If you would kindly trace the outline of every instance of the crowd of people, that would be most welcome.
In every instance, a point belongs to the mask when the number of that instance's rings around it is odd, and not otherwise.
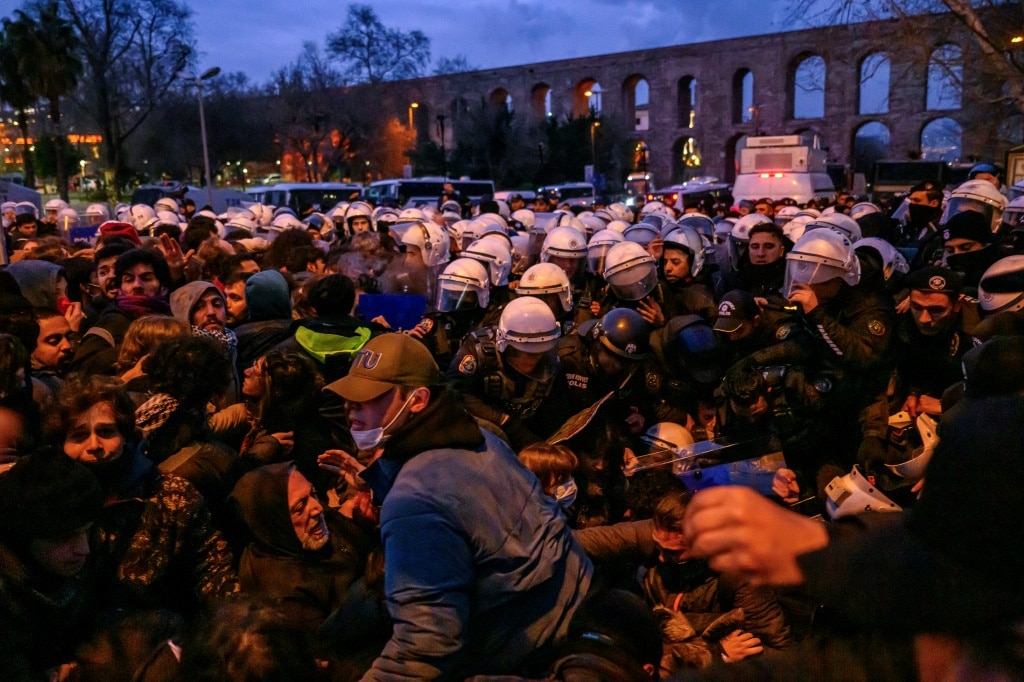
[[[576,208],[486,199],[475,206],[448,186],[436,204],[402,209],[354,200],[329,207],[236,206],[222,214],[168,197],[151,206],[91,204],[82,215],[62,202],[0,205],[10,263],[0,270],[0,678],[7,680],[790,679],[1024,679],[1024,592],[1017,587],[1024,537],[1015,516],[1024,466],[1024,198],[1007,201],[997,167],[979,163],[957,188],[925,183],[884,206],[844,193],[805,205],[769,199],[678,211],[657,201]]]

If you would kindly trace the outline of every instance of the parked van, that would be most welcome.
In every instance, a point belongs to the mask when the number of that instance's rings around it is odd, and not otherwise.
[[[379,206],[384,201],[389,201],[401,208],[435,204],[442,194],[445,183],[450,183],[460,195],[469,199],[473,204],[477,204],[486,196],[493,196],[495,192],[493,180],[449,179],[438,177],[420,177],[418,178],[398,178],[372,182],[367,189],[367,198]]]
[[[647,201],[659,201],[681,213],[689,209],[695,209],[710,215],[715,204],[729,201],[731,196],[728,184],[710,178],[705,180],[694,180],[649,193],[646,197]]]
[[[132,204],[142,203],[152,206],[159,198],[170,197],[175,198],[180,202],[182,198],[192,199],[197,207],[202,207],[208,204],[207,189],[169,181],[161,184],[149,185],[142,185],[133,192],[131,199]],[[219,214],[225,212],[229,206],[241,206],[252,201],[252,196],[237,190],[222,188],[212,188],[213,211]]]
[[[803,205],[816,197],[832,199],[836,190],[826,168],[826,156],[824,150],[820,149],[817,136],[807,135],[788,135],[783,136],[747,138],[745,146],[739,149],[739,170],[732,191],[734,201],[749,200],[753,201],[765,197],[775,200],[790,198]]]
[[[596,192],[593,183],[578,182],[576,183],[567,183],[542,187],[538,188],[537,194],[544,194],[557,205],[566,204],[573,206],[593,207],[596,200]]]
[[[362,195],[363,189],[362,185],[351,183],[283,183],[261,189],[261,192],[256,192],[261,203],[278,207],[288,206],[298,213],[304,209],[311,206],[320,211],[327,211],[342,201],[353,201],[359,199]]]

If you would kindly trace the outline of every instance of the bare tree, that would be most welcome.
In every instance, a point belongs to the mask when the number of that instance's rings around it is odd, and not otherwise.
[[[194,54],[194,27],[189,6],[177,0],[61,0],[61,10],[75,27],[81,38],[83,56],[86,68],[77,99],[81,107],[97,124],[103,136],[104,158],[109,185],[119,192],[121,183],[116,181],[124,172],[124,145],[160,103],[182,69],[191,65]]]
[[[430,59],[430,39],[419,30],[408,32],[385,27],[369,5],[353,4],[348,7],[346,22],[337,33],[328,36],[327,48],[329,53],[342,64],[351,81],[374,83],[418,77],[422,75]]]
[[[447,75],[468,72],[478,70],[478,66],[470,64],[466,55],[460,54],[452,58],[444,57],[439,59],[433,71],[433,75]]]
[[[298,153],[306,169],[306,180],[312,182],[322,179],[326,157],[333,156],[332,131],[337,130],[335,110],[330,92],[343,84],[343,76],[333,69],[315,43],[306,42],[298,58],[291,64],[278,70],[272,77],[268,89],[269,94],[276,96],[281,112],[277,135],[283,143],[284,150]]]
[[[793,18],[812,25],[861,22],[888,19],[899,19],[930,14],[949,13],[970,32],[979,48],[981,62],[978,66],[986,71],[994,80],[1003,82],[1005,86],[1000,98],[1020,112],[1024,111],[1024,44],[1021,40],[1024,15],[1021,3],[1003,0],[791,0],[790,11]],[[960,80],[957,69],[960,62],[946,64],[939,59],[936,66],[945,71],[944,78],[950,83]],[[925,36],[928,46],[932,47],[935,36]],[[915,36],[906,36],[909,41]]]

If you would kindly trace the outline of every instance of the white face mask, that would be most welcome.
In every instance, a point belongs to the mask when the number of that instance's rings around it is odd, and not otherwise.
[[[408,405],[414,396],[411,393],[396,415],[384,426],[362,431],[356,430],[351,430],[350,433],[356,446],[359,451],[367,451],[375,449],[387,441],[390,436],[385,434],[385,431],[392,426]]]
[[[574,502],[576,498],[578,490],[577,485],[573,477],[569,477],[566,481],[556,487],[553,493],[556,500],[563,509],[568,509]]]

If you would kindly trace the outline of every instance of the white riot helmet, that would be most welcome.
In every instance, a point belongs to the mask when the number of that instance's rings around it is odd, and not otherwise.
[[[623,232],[624,240],[636,243],[645,247],[660,236],[659,227],[653,224],[645,222],[641,222],[630,226]]]
[[[652,292],[657,284],[657,263],[644,247],[635,243],[625,241],[612,247],[607,255],[603,277],[614,295],[621,300],[639,301]]]
[[[110,219],[110,211],[107,205],[102,203],[93,203],[88,206],[85,213],[87,224],[91,226],[97,226]]]
[[[989,181],[976,179],[966,181],[953,190],[947,201],[939,225],[944,225],[952,216],[958,213],[969,210],[981,213],[989,220],[993,232],[997,231],[1003,210],[1006,206],[1006,199]]]
[[[545,359],[539,364],[532,360],[530,371],[525,375],[538,381],[549,380],[558,364],[558,339],[561,335],[561,329],[555,316],[544,302],[534,298],[513,298],[502,311],[502,315],[495,330],[495,345],[515,370],[519,371],[515,359],[524,355],[535,357],[541,354]]]
[[[161,209],[156,212],[157,220],[159,224],[168,225],[180,225],[181,223],[180,215],[175,212]]]
[[[627,223],[631,223],[634,219],[633,211],[625,203],[619,202],[614,202],[608,206],[608,209],[614,212],[619,220],[621,220]]]
[[[796,243],[793,248],[786,256],[786,269],[783,293],[788,299],[795,284],[817,284],[841,278],[849,286],[855,286],[860,280],[860,265],[850,240],[838,231],[829,229],[819,229],[806,232]]]
[[[845,235],[851,242],[856,242],[860,240],[862,236],[860,225],[855,220],[844,214],[840,213],[831,213],[826,215],[822,214],[819,218],[806,226],[806,231],[810,231],[816,229],[830,229],[839,231]]]
[[[692,277],[697,277],[702,270],[705,263],[707,247],[704,238],[689,226],[681,226],[669,233],[664,239],[664,248],[678,248],[684,251],[689,255],[690,265],[690,273]]]
[[[640,211],[640,216],[645,216],[649,214],[658,214],[672,218],[674,218],[674,214],[671,211],[663,202],[655,200],[644,204]]]
[[[979,304],[985,316],[1005,312],[1015,312],[1024,309],[1024,255],[1012,255],[1002,258],[994,263],[985,271],[980,280],[978,291]]]
[[[459,220],[447,227],[451,244],[455,244],[461,250],[466,242],[464,242],[464,236],[467,228],[471,221],[467,220]]]
[[[489,287],[487,270],[481,263],[470,258],[458,258],[447,265],[438,279],[439,283],[437,294],[436,308],[438,312],[450,312],[478,308],[486,308],[489,302]]]
[[[68,208],[68,204],[60,198],[56,199],[52,199],[46,202],[44,206],[44,214],[55,219],[60,210]]]
[[[461,216],[462,208],[460,204],[454,200],[450,199],[445,201],[440,205],[440,209],[442,213],[446,213],[451,212],[457,214]]]
[[[600,275],[603,273],[608,252],[613,245],[623,242],[624,238],[622,234],[614,230],[608,229],[604,229],[595,233],[588,242],[587,249],[587,270],[592,274]]]
[[[431,221],[442,227],[447,227],[443,220],[439,211],[434,206],[424,206],[420,209],[428,221]]]
[[[462,242],[461,247],[464,249],[481,237],[486,229],[494,226],[490,221],[481,217],[479,217],[467,223],[462,233]]]
[[[508,204],[505,200],[497,199],[499,200],[494,200],[498,207],[498,215],[507,220],[510,216],[510,208]]]
[[[478,261],[487,268],[491,285],[496,286],[508,286],[512,265],[512,252],[502,240],[491,238],[483,238],[475,241],[462,251],[460,256]]]
[[[244,215],[238,214],[233,217],[224,224],[225,230],[225,234],[233,230],[242,230],[247,232],[253,236],[259,226],[256,221]]]
[[[805,234],[807,226],[815,219],[806,215],[802,216],[798,216],[784,225],[782,229],[784,234],[790,241],[794,243],[798,240]]]
[[[592,214],[586,216],[582,215],[577,217],[583,228],[583,232],[588,239],[596,233],[605,229],[606,229],[606,223]]]
[[[593,216],[603,221],[606,225],[612,221],[620,219],[618,212],[614,211],[609,208],[600,208],[593,212]]]
[[[523,230],[529,231],[535,225],[535,215],[532,210],[523,208],[516,211],[511,214],[511,220],[518,222],[522,227]]]
[[[584,231],[584,227],[577,217],[571,211],[563,210],[557,210],[552,213],[554,217],[554,223],[553,227],[564,226],[573,227],[582,233]]]
[[[816,219],[821,216],[821,212],[814,208],[809,207],[800,209],[794,217],[795,218],[802,216],[807,216]]]
[[[873,237],[858,240],[854,245],[856,252],[863,248],[868,248],[877,252],[881,258],[883,279],[887,282],[895,273],[905,274],[909,273],[909,264],[901,252],[893,245],[881,238]]]
[[[587,241],[584,235],[577,229],[567,226],[561,226],[553,229],[546,236],[542,245],[540,258],[542,262],[548,262],[554,257],[576,260],[582,263],[587,254]]]
[[[130,207],[129,214],[129,220],[141,235],[148,234],[149,229],[157,222],[155,211],[150,206],[143,204],[136,204]]]
[[[418,247],[424,264],[428,267],[436,267],[448,262],[450,255],[449,251],[450,243],[447,230],[429,220],[423,222],[401,223],[392,226],[391,230],[396,234],[397,240],[401,245]]]
[[[515,274],[520,275],[524,273],[528,266],[530,258],[529,247],[529,237],[517,234],[510,237],[512,244],[512,267],[511,272]]]
[[[613,220],[608,224],[607,228],[618,232],[622,235],[630,226],[630,224],[622,220]]]
[[[278,232],[291,229],[303,229],[304,225],[297,217],[290,213],[281,213],[275,217],[271,223],[270,228]]]
[[[418,208],[407,208],[402,210],[398,217],[398,222],[427,222],[428,218],[422,210]]]
[[[78,226],[79,222],[79,216],[75,209],[68,207],[59,210],[56,217],[56,224],[60,229],[65,230]]]
[[[774,223],[771,219],[761,214],[752,213],[740,218],[732,225],[728,239],[730,260],[734,268],[738,268],[749,246],[750,230],[757,225]]]
[[[157,211],[163,210],[172,212],[176,214],[179,212],[180,208],[176,200],[170,197],[163,197],[154,202],[153,208]]]
[[[774,222],[781,227],[790,221],[796,216],[800,209],[796,206],[787,205],[779,208],[774,215]]]
[[[248,206],[248,208],[255,216],[257,224],[264,227],[269,225],[273,218],[273,208],[267,205],[257,202]]]
[[[667,451],[678,457],[688,454],[688,448],[694,444],[695,440],[689,430],[683,426],[672,422],[661,422],[650,426],[639,439],[649,447],[648,454],[658,451]]]
[[[704,237],[710,243],[715,243],[716,235],[716,226],[713,220],[704,214],[696,213],[691,213],[680,218],[676,224],[667,224],[663,231],[663,236],[667,234],[678,227],[688,226]]]
[[[901,508],[863,477],[855,464],[850,473],[842,477],[836,476],[826,487],[826,508],[829,515],[833,520],[866,512],[899,512]]]
[[[849,218],[856,220],[859,218],[872,213],[880,213],[880,208],[872,202],[858,202],[851,207],[849,213]]]
[[[1003,211],[1001,218],[1001,222],[1005,231],[1010,231],[1024,225],[1024,194],[1011,200]]]
[[[539,263],[530,267],[523,273],[518,286],[515,290],[516,295],[520,297],[533,297],[541,300],[552,310],[552,314],[560,317],[572,310],[572,287],[564,271],[556,265],[551,263]],[[557,312],[560,307],[561,313]]]
[[[378,232],[386,232],[389,226],[398,222],[400,213],[395,209],[388,207],[378,207],[372,212],[373,221]]]
[[[348,229],[348,234],[355,234],[353,224],[357,218],[363,218],[368,222],[368,227],[362,231],[371,231],[375,230],[375,222],[372,208],[369,204],[359,201],[349,205],[344,214],[345,223]]]
[[[692,454],[692,447],[695,441],[691,433],[684,426],[671,422],[661,422],[653,425],[639,438],[645,444],[643,458],[651,464],[672,462],[671,469],[676,475],[692,468],[692,461],[680,459]]]

